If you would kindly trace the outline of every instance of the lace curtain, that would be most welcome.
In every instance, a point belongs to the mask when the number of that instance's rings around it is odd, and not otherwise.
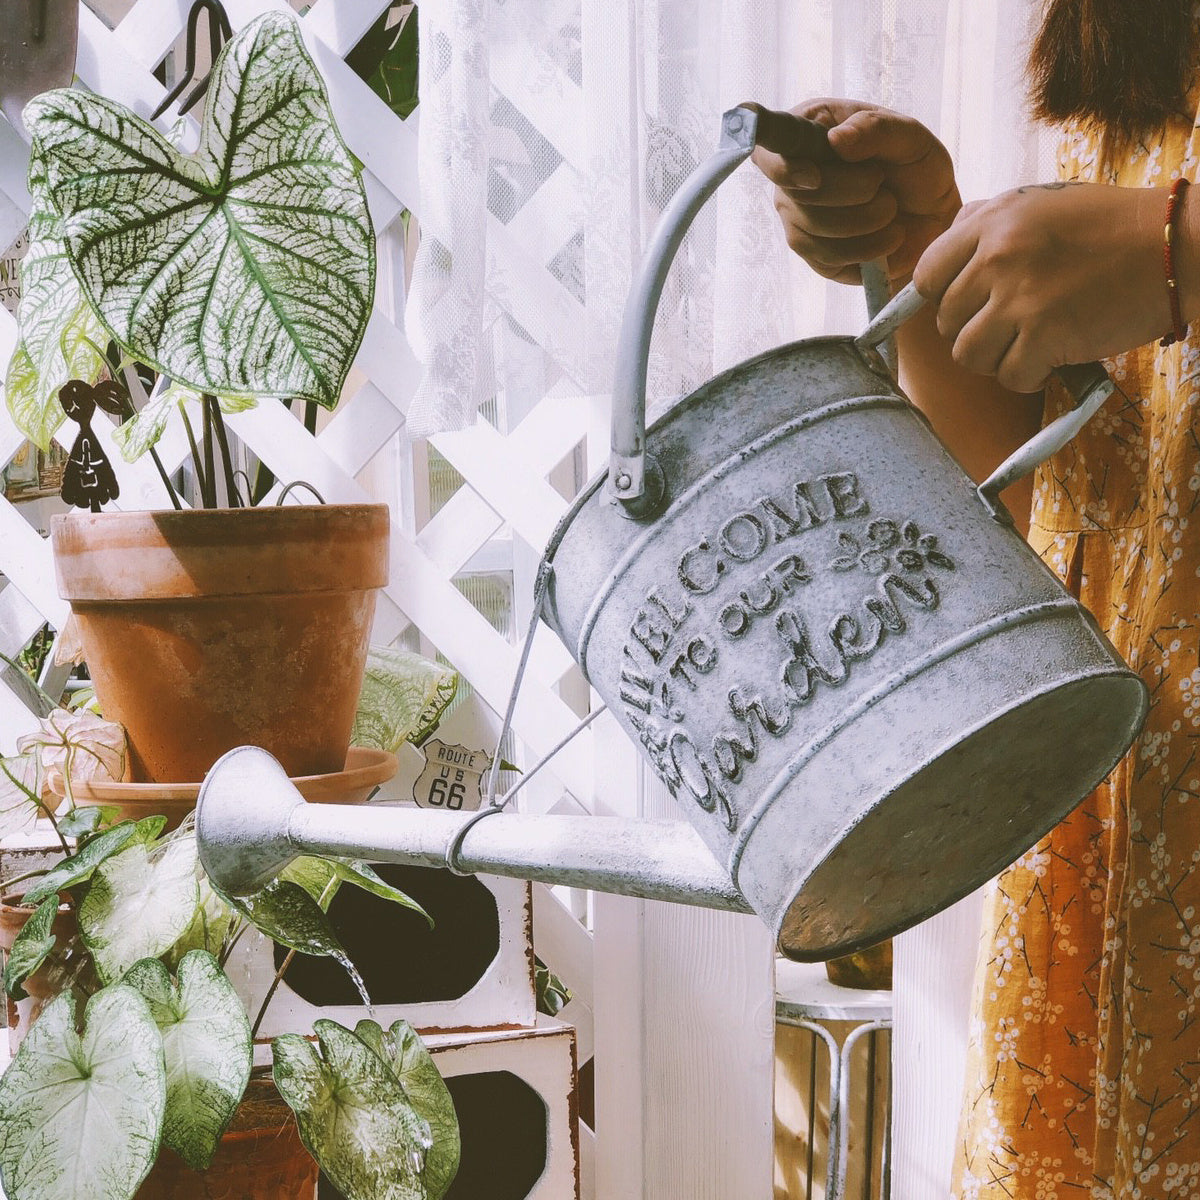
[[[410,413],[410,433],[421,435],[470,424],[485,401],[519,414],[545,395],[605,394],[609,387],[617,330],[632,273],[659,214],[679,183],[716,143],[720,111],[746,98],[784,107],[814,94],[858,96],[911,112],[940,132],[958,162],[964,195],[984,196],[1037,174],[1038,143],[1025,129],[1021,80],[1022,44],[1037,0],[433,0],[421,5],[420,147],[422,236],[407,314],[407,333],[427,375]],[[747,165],[708,204],[682,248],[660,307],[651,365],[651,401],[677,396],[738,359],[802,334],[854,330],[863,320],[858,290],[825,285],[788,256],[773,216],[770,187]]]
[[[1025,117],[1023,63],[1041,0],[427,0],[421,4],[420,152],[422,235],[407,312],[407,331],[426,374],[408,418],[413,436],[470,425],[480,409],[504,428],[547,396],[602,396],[609,391],[617,333],[630,280],[656,219],[681,180],[715,145],[721,111],[744,99],[784,108],[812,95],[854,96],[909,112],[937,131],[955,159],[963,198],[982,198],[1031,179],[1053,177],[1053,139],[1030,128]],[[858,330],[865,317],[859,290],[823,283],[787,252],[773,212],[771,189],[751,166],[743,166],[704,208],[678,255],[658,314],[648,383],[651,403],[679,396],[733,362],[795,337]],[[966,1037],[967,995],[978,917],[970,903],[898,942],[894,1195],[946,1196]]]

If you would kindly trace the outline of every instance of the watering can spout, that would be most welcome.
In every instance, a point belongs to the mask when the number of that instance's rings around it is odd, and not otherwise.
[[[740,912],[752,912],[748,902],[690,825],[683,821],[509,814],[480,821],[478,813],[433,812],[412,806],[312,804],[305,801],[274,757],[256,747],[240,747],[225,754],[210,770],[200,790],[196,820],[198,848],[203,867],[219,890],[242,896],[262,888],[298,855],[318,854],[437,867],[453,866],[465,873],[487,873]]]

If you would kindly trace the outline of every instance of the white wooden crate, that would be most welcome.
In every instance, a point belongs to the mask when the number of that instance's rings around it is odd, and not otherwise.
[[[460,877],[415,867],[406,875],[410,881],[420,874],[429,876],[439,903],[428,906],[441,925],[428,932],[420,916],[356,889],[344,888],[330,909],[336,926],[341,901],[353,906],[342,938],[352,961],[363,974],[381,1025],[403,1018],[422,1033],[451,1030],[533,1027],[536,1020],[530,886],[522,881],[490,876]],[[288,1032],[309,1033],[316,1018],[329,1018],[351,1027],[368,1013],[360,1002],[321,1003],[328,998],[350,1000],[353,990],[344,971],[331,960],[296,957],[268,1006],[258,1033],[263,1037]],[[264,936],[246,935],[239,942],[226,968],[250,1013],[257,1013],[273,979],[282,953]],[[444,971],[437,970],[454,951],[455,938],[461,943],[462,971],[454,970],[454,996],[430,999],[447,991]],[[452,910],[456,902],[471,911],[457,921]],[[389,986],[403,993],[404,1001],[389,1000]],[[357,934],[364,945],[358,947],[349,939]],[[489,920],[495,918],[494,944]]]

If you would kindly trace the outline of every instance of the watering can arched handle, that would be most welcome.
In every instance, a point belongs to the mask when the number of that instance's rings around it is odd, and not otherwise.
[[[993,515],[1007,516],[999,497],[1001,492],[1051,457],[1077,434],[1114,392],[1115,386],[1101,362],[1061,366],[1054,371],[1075,399],[1075,406],[1048,424],[1004,460],[978,488],[979,497]],[[861,347],[875,346],[887,339],[925,304],[925,300],[911,282],[872,319],[866,330],[855,341]]]
[[[826,162],[834,157],[825,128],[818,123],[771,112],[756,105],[742,105],[723,113],[721,137],[716,151],[685,180],[665,210],[647,248],[642,265],[627,300],[618,342],[612,399],[611,450],[608,489],[630,518],[647,519],[661,511],[665,484],[660,468],[646,452],[646,375],[655,314],[672,260],[696,215],[718,186],[753,152],[761,128],[774,148],[785,142],[788,155]],[[889,297],[889,284],[881,264],[868,262],[861,267],[869,314],[875,314]]]

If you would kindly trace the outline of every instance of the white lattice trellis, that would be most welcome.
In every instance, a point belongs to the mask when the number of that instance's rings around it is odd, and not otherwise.
[[[515,672],[517,652],[454,583],[488,552],[513,572],[517,627],[524,628],[531,566],[567,504],[560,489],[564,459],[590,472],[606,447],[606,398],[579,396],[585,352],[583,309],[550,265],[573,231],[572,179],[584,147],[579,86],[550,60],[529,61],[511,50],[491,67],[501,86],[518,98],[533,69],[554,74],[562,104],[541,108],[537,134],[553,146],[560,163],[509,222],[489,217],[490,248],[498,276],[512,283],[490,302],[546,355],[545,386],[510,402],[495,426],[482,420],[464,432],[438,435],[431,445],[465,481],[432,517],[411,485],[413,450],[402,429],[420,371],[402,331],[404,252],[399,215],[420,209],[416,173],[417,113],[401,122],[343,60],[390,0],[319,0],[302,19],[305,40],[327,82],[338,123],[364,168],[370,207],[381,240],[381,284],[366,337],[341,406],[314,437],[279,404],[265,403],[231,421],[238,438],[279,477],[307,479],[331,502],[386,498],[395,504],[390,579],[380,601],[374,641],[392,641],[411,627],[470,683],[482,728],[493,730]],[[770,957],[760,930],[694,913],[677,920],[666,907],[597,897],[593,938],[550,888],[534,891],[537,951],[568,981],[574,999],[562,1016],[576,1025],[581,1063],[598,1051],[596,1097],[600,1143],[583,1130],[584,1194],[619,1200],[676,1194],[662,1179],[708,1181],[679,1184],[699,1200],[760,1193],[770,1181]],[[148,115],[165,91],[152,72],[177,42],[187,18],[187,0],[137,0],[113,29],[81,4],[78,74],[81,83]],[[56,591],[49,549],[19,505],[0,497],[0,651],[12,657],[46,621],[61,629],[67,610]],[[552,782],[533,792],[532,807],[635,813],[661,804],[654,786],[643,795],[625,738],[601,722],[554,761]],[[576,723],[582,689],[568,653],[545,633],[537,641],[514,722],[515,735],[531,758],[550,748]],[[30,201],[24,183],[28,149],[0,119],[0,243],[18,231]],[[166,507],[157,475],[149,461],[127,466],[100,428],[121,480],[121,507]],[[0,681],[0,750],[8,749],[33,719],[16,694]],[[267,9],[287,9],[282,0],[225,0],[235,29]],[[0,468],[17,453],[22,439],[0,407]],[[181,431],[169,430],[159,449],[169,471],[186,457]],[[16,333],[13,318],[0,307],[0,362],[7,362]],[[683,1147],[676,1162],[647,1162],[651,1143]],[[694,976],[721,1001],[705,1019]],[[520,21],[519,3],[497,6],[498,20]],[[715,1023],[725,1024],[725,1043],[713,1049]]]

